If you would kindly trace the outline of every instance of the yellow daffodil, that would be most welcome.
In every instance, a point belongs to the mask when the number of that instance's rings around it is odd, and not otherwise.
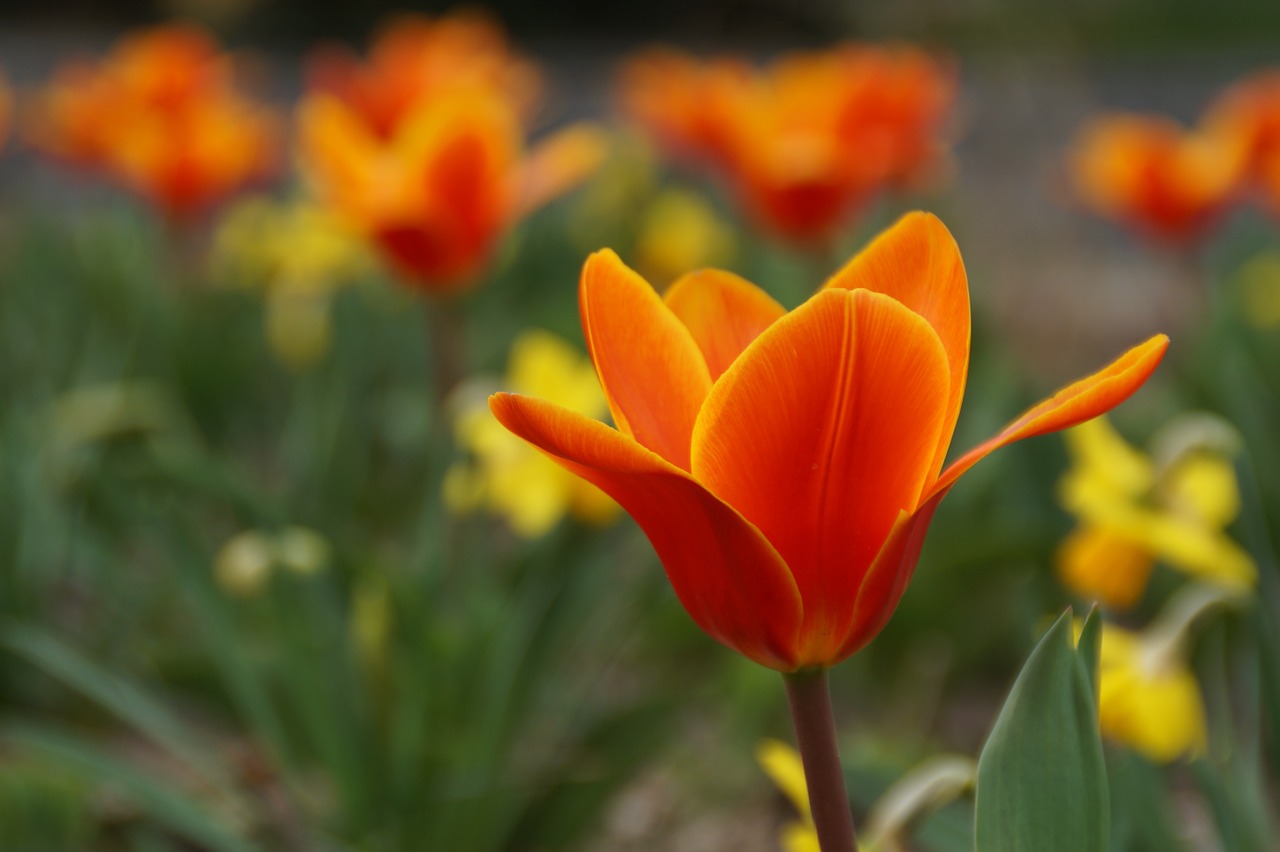
[[[1239,271],[1237,278],[1243,304],[1244,318],[1257,328],[1273,328],[1280,325],[1280,252],[1267,252],[1251,259]]]
[[[1104,735],[1131,748],[1155,762],[1162,763],[1172,762],[1185,755],[1195,755],[1203,751],[1206,739],[1204,709],[1195,677],[1180,654],[1172,652],[1151,633],[1134,633],[1111,624],[1104,624],[1100,645],[1099,682],[1099,723]]]
[[[266,336],[274,352],[290,367],[299,371],[313,364],[327,352],[332,334],[330,311],[333,295],[342,284],[370,268],[372,262],[363,243],[343,226],[334,214],[307,201],[278,202],[265,198],[252,198],[233,207],[222,220],[215,236],[212,264],[216,278],[242,286],[261,287],[264,295]]]
[[[299,526],[289,526],[276,531],[253,529],[240,532],[225,542],[214,557],[213,568],[215,580],[224,591],[238,597],[253,597],[264,588],[274,570],[281,568],[301,576],[308,576],[323,570],[332,561],[332,551],[328,540],[315,530]]]
[[[446,477],[444,494],[447,505],[456,512],[470,512],[482,507],[505,518],[519,535],[531,538],[544,534],[567,513],[590,523],[606,523],[616,515],[616,504],[595,487],[562,469],[501,426],[489,413],[484,392],[464,401],[454,423],[458,445],[469,452],[471,460],[452,466]],[[567,343],[546,331],[532,331],[522,334],[513,345],[507,374],[501,385],[516,392],[548,399],[570,410],[591,417],[604,416],[608,408],[590,361]]]
[[[649,280],[663,287],[691,269],[726,266],[733,258],[735,243],[732,229],[720,219],[709,203],[697,194],[686,190],[668,189],[655,198],[644,214],[635,246],[636,267]]]
[[[785,826],[780,837],[783,852],[820,852],[817,834],[812,818],[803,766],[799,754],[790,746],[780,741],[771,739],[763,742],[757,749],[756,757],[758,762],[766,774],[794,806],[799,817]]]
[[[972,788],[976,773],[976,762],[965,756],[945,755],[929,759],[906,774],[889,788],[871,809],[859,848],[865,852],[906,852],[905,838],[910,827],[925,814],[945,805]],[[821,852],[811,814],[805,777],[800,756],[792,747],[780,741],[770,739],[761,743],[757,749],[757,761],[768,776],[796,809],[799,818],[784,826],[780,841],[783,852]]]
[[[1130,607],[1141,598],[1156,559],[1184,573],[1234,589],[1248,589],[1257,581],[1254,561],[1224,532],[1239,512],[1239,494],[1234,469],[1228,454],[1232,442],[1230,428],[1221,422],[1201,416],[1184,418],[1168,427],[1157,459],[1150,458],[1129,445],[1103,417],[1083,424],[1065,433],[1073,465],[1060,483],[1060,501],[1080,522],[1076,530],[1064,541],[1057,558],[1059,577],[1076,593],[1119,609]]]

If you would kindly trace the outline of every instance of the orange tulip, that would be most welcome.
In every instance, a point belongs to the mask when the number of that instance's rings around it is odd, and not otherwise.
[[[864,647],[885,625],[912,576],[927,527],[939,502],[961,474],[992,451],[1011,442],[1071,426],[1117,406],[1146,380],[1166,350],[1167,338],[1159,335],[1026,412],[989,440],[942,468],[957,419],[967,373],[970,331],[967,282],[958,249],[946,228],[930,214],[906,216],[832,277],[821,291],[790,314],[756,286],[723,271],[688,274],[661,297],[608,250],[593,255],[584,266],[580,295],[585,338],[618,429],[543,401],[512,394],[496,394],[489,403],[498,421],[564,467],[596,485],[622,505],[645,530],[687,612],[714,639],[761,664],[784,672],[833,665]]]
[[[790,55],[757,74],[733,59],[702,63],[677,54],[661,52],[642,55],[623,68],[622,96],[626,109],[664,145],[678,154],[691,153],[718,166],[750,214],[761,226],[797,244],[826,241],[882,189],[918,182],[936,163],[941,147],[937,137],[954,97],[954,74],[935,60],[917,49],[845,45],[825,52]]]
[[[278,132],[275,118],[268,110],[242,97],[234,88],[230,61],[203,32],[186,26],[160,27],[123,40],[100,65],[78,62],[63,67],[34,101],[29,131],[32,141],[44,151],[71,164],[106,173],[161,208],[172,219],[185,219],[268,173],[275,164]]]
[[[6,78],[0,72],[0,148],[3,148],[3,144],[7,136],[9,125],[9,121],[12,108],[12,95],[8,87]]]
[[[1070,165],[1077,191],[1083,201],[1102,216],[1129,225],[1155,239],[1177,243],[1200,237],[1237,197],[1247,167],[1247,150],[1239,137],[1215,132],[1187,131],[1163,117],[1119,114],[1096,118],[1079,133],[1072,149]]]
[[[452,292],[472,283],[489,258],[497,242],[515,221],[587,176],[603,156],[603,141],[597,131],[583,126],[566,128],[526,154],[518,117],[504,98],[490,92],[462,90],[421,103],[401,124],[392,138],[383,139],[342,102],[324,93],[307,96],[299,109],[300,141],[304,167],[325,200],[355,228],[364,233],[414,286],[433,292]]]
[[[435,20],[415,15],[395,19],[370,46],[368,62],[363,64],[343,47],[325,47],[314,56],[307,71],[310,91],[330,93],[358,115],[369,129],[383,139],[391,138],[402,121],[423,101],[459,87],[478,88],[504,94],[526,119],[536,103],[541,86],[540,74],[532,63],[512,53],[501,30],[485,17],[474,14],[455,14]]]
[[[1266,202],[1275,212],[1280,213],[1280,70],[1269,70],[1254,75],[1228,88],[1209,109],[1204,123],[1215,133],[1238,137],[1246,150],[1247,171],[1256,188],[1260,189]]]

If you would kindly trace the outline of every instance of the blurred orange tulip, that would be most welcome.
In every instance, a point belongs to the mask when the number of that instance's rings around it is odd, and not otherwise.
[[[267,109],[242,97],[234,88],[230,60],[203,31],[183,26],[159,27],[122,40],[101,63],[72,62],[62,67],[34,99],[27,132],[39,149],[75,165],[108,174],[159,207],[172,220],[186,219],[271,171],[277,161],[278,121]]]
[[[623,67],[622,98],[624,108],[662,144],[675,154],[704,160],[719,168],[749,213],[760,225],[784,238],[801,244],[825,241],[848,222],[849,218],[884,189],[917,183],[936,167],[942,147],[938,137],[954,98],[954,73],[940,62],[911,46],[886,48],[851,44],[823,52],[785,56],[763,71],[753,72],[742,62],[726,59],[703,63],[670,51],[642,54]]]
[[[1168,339],[1157,335],[1094,374],[1058,392],[943,469],[963,396],[969,358],[970,322],[967,280],[957,245],[937,218],[918,213],[905,217],[837,272],[820,292],[790,314],[756,286],[726,272],[706,269],[677,281],[662,298],[609,250],[594,254],[583,268],[580,297],[585,338],[617,429],[543,400],[498,393],[489,401],[497,420],[559,464],[605,491],[629,512],[649,536],[685,609],[710,636],[762,665],[786,672],[836,664],[865,646],[886,624],[910,580],[934,510],[959,477],[987,454],[1011,442],[1076,425],[1119,404],[1142,385],[1163,356]]]
[[[600,164],[606,147],[601,133],[585,124],[566,128],[527,152],[523,125],[537,98],[540,82],[536,68],[511,53],[500,31],[483,17],[453,16],[433,21],[423,18],[402,18],[374,43],[366,66],[345,55],[331,51],[320,55],[312,66],[312,88],[298,108],[301,166],[321,196],[355,229],[366,236],[413,287],[438,294],[460,290],[475,282],[499,240],[519,218],[582,180]]]
[[[448,292],[467,287],[484,267],[496,243],[514,221],[578,182],[598,166],[605,145],[597,130],[581,126],[563,129],[526,154],[519,120],[507,100],[492,93],[466,90],[439,96],[419,104],[388,139],[383,139],[343,102],[323,92],[306,97],[299,109],[300,142],[304,168],[324,199],[355,228],[365,234],[412,285],[431,292]]]
[[[12,111],[12,94],[7,84],[7,80],[4,75],[0,72],[0,149],[2,149],[8,133],[10,116]]]
[[[1237,197],[1246,173],[1248,151],[1241,136],[1204,130],[1185,130],[1172,121],[1159,116],[1115,114],[1094,118],[1079,133],[1069,154],[1071,174],[1079,197],[1099,215],[1130,226],[1151,238],[1179,244],[1201,236]]]
[[[502,31],[487,18],[476,14],[455,14],[434,20],[421,16],[407,16],[394,20],[371,45],[367,62],[363,64],[345,48],[337,46],[324,47],[315,54],[308,66],[308,90],[330,94],[360,116],[365,125],[380,138],[388,139],[421,101],[460,87],[472,87],[505,94],[524,119],[529,117],[536,105],[541,89],[541,75],[532,63],[512,53]]]
[[[1280,70],[1273,69],[1257,73],[1229,87],[1212,104],[1206,116],[1205,125],[1217,134],[1238,136],[1246,151],[1248,175],[1255,188],[1261,191],[1265,202],[1275,213],[1280,213]]]

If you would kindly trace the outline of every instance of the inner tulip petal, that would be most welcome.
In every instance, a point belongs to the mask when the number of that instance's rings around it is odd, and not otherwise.
[[[945,422],[933,460],[930,477],[940,472],[957,421],[965,388],[970,348],[971,321],[967,278],[958,246],[946,226],[931,213],[913,212],[903,217],[892,227],[881,234],[826,282],[826,288],[865,289],[887,294],[927,320],[937,333],[947,353],[950,372],[950,394]]]
[[[997,434],[953,462],[928,491],[930,496],[948,490],[963,473],[996,449],[1019,440],[1071,427],[1105,413],[1120,404],[1144,384],[1164,356],[1170,339],[1161,333],[1131,349],[1103,369],[1064,388],[1025,412]]]
[[[692,458],[693,475],[760,529],[790,566],[805,603],[804,635],[808,643],[841,641],[861,582],[901,511],[914,512],[927,477],[948,401],[948,364],[941,341],[926,321],[889,296],[867,291],[828,290],[771,326],[740,356],[711,390],[694,431]]]
[[[716,380],[758,335],[785,314],[785,309],[763,290],[738,276],[722,270],[708,269],[687,274],[671,285],[664,297],[664,302],[687,327],[704,355],[712,381]]]
[[[618,429],[680,468],[688,470],[691,434],[697,414],[712,385],[705,360],[690,332],[642,277],[624,265],[614,252],[606,249],[590,256],[583,269],[580,287],[580,309],[587,346]]]
[[[497,394],[490,399],[491,410],[501,423],[569,471],[593,483],[619,503],[645,531],[664,566],[676,594],[697,625],[714,638],[760,664],[783,671],[795,670],[794,648],[803,608],[794,580],[777,552],[753,525],[684,472],[605,424],[542,400],[510,394]]]

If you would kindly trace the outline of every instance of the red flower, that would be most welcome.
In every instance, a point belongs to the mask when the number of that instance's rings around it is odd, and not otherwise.
[[[605,490],[634,517],[650,538],[685,609],[710,636],[755,661],[781,671],[833,665],[864,647],[885,625],[912,576],[928,524],[939,502],[961,474],[987,454],[1010,442],[1074,425],[1115,407],[1143,383],[1166,351],[1167,338],[1159,335],[1026,412],[995,436],[942,469],[961,405],[968,363],[970,328],[967,283],[959,252],[947,229],[930,214],[911,214],[873,242],[806,303],[789,314],[759,288],[726,272],[706,271],[685,276],[661,298],[609,250],[594,254],[584,268],[580,287],[584,334],[618,429],[537,399],[508,394],[494,395],[490,406],[500,422],[566,468]]]

